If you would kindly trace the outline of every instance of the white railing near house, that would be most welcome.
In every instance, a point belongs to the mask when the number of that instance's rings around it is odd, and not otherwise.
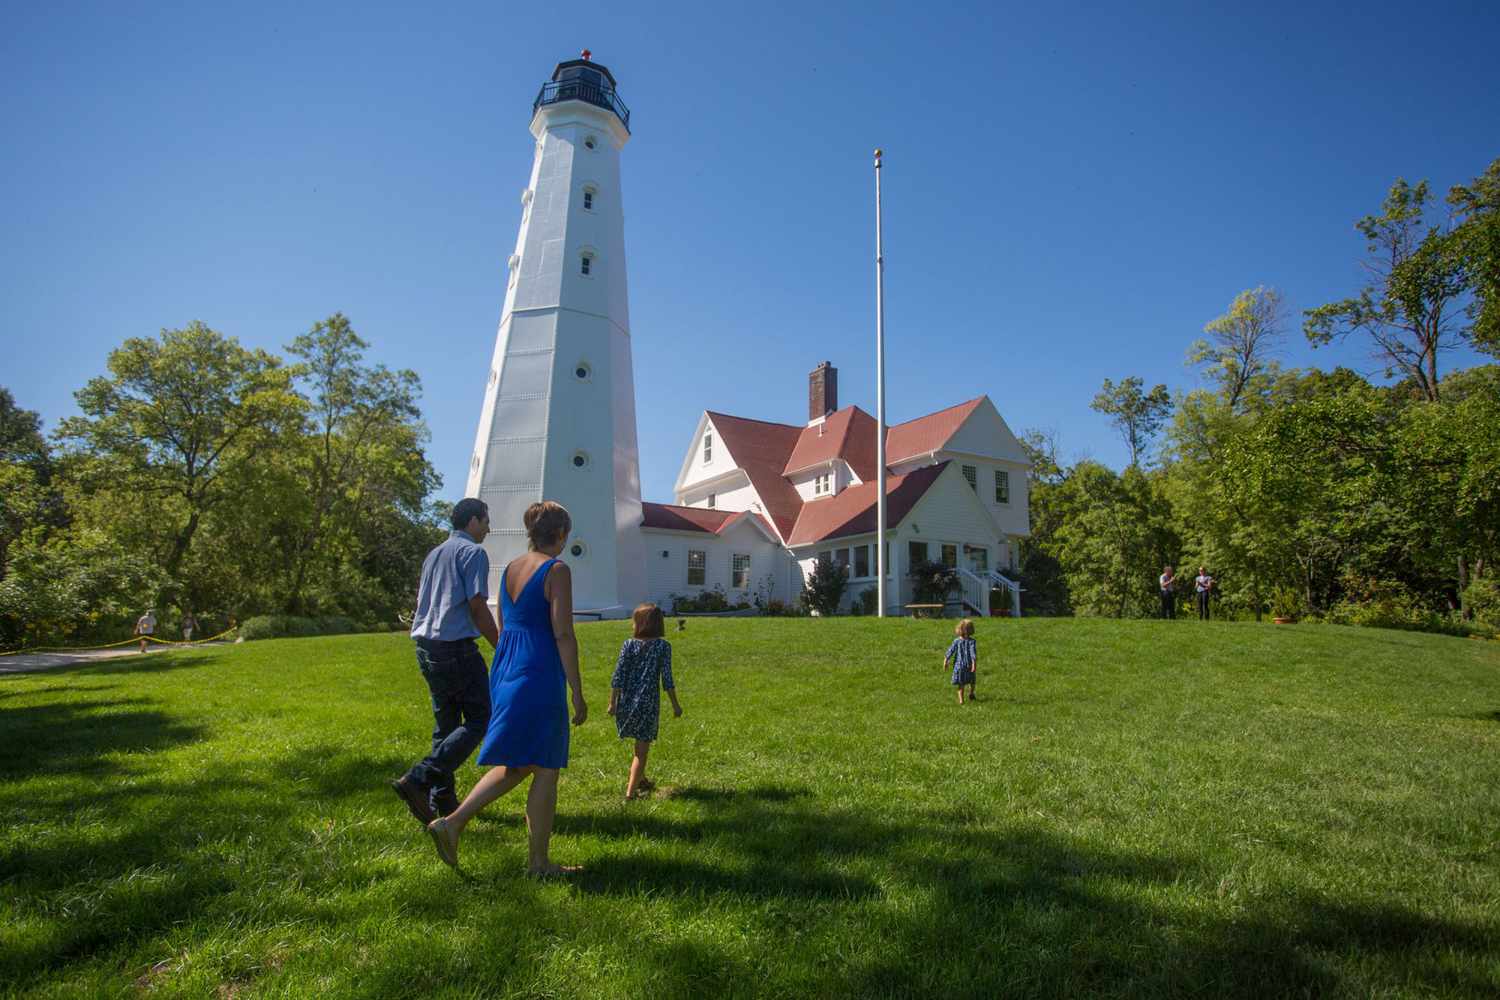
[[[1011,616],[1017,618],[1021,617],[1021,606],[1020,595],[1023,589],[1018,582],[1012,580],[992,568],[987,574],[988,581],[994,586],[1009,590],[1011,597]]]
[[[979,616],[989,616],[989,595],[992,582],[986,577],[960,567],[955,567],[959,580],[962,600],[973,609]]]

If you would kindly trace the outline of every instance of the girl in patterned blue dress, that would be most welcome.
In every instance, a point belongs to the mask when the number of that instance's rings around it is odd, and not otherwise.
[[[683,715],[671,671],[671,646],[664,636],[664,617],[660,608],[652,603],[642,603],[633,613],[634,637],[623,643],[611,681],[611,696],[608,712],[615,717],[619,738],[635,740],[625,795],[628,801],[654,787],[645,774],[650,744],[657,738],[661,688],[665,688],[673,706],[674,718]]]
[[[971,619],[963,619],[958,622],[955,631],[956,636],[945,654],[944,665],[945,669],[950,660],[954,663],[950,682],[958,688],[958,702],[961,706],[965,700],[964,686],[968,686],[968,699],[975,700],[975,684],[977,669],[977,645],[974,635],[974,625]]]

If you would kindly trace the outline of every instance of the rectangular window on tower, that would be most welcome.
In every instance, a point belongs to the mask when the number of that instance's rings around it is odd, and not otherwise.
[[[687,554],[687,585],[692,586],[701,586],[705,584],[706,576],[706,551],[700,550],[689,550]]]
[[[1010,504],[1010,498],[1008,471],[996,470],[994,474],[995,504]]]
[[[592,190],[585,190],[583,193],[583,209],[592,211],[593,207],[593,200],[594,196]]]
[[[748,589],[750,577],[750,554],[734,554],[732,558],[732,588],[737,589]]]

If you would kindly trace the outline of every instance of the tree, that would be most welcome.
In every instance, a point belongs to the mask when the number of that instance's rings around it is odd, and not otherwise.
[[[181,330],[163,330],[158,338],[131,338],[108,356],[109,376],[92,378],[75,396],[84,415],[62,421],[60,435],[75,446],[76,468],[86,492],[116,495],[148,507],[151,524],[143,530],[154,540],[168,591],[181,595],[179,575],[204,517],[226,497],[225,485],[268,458],[261,448],[276,429],[296,423],[303,405],[290,388],[290,375],[277,358],[261,350],[246,350],[235,340],[196,322]],[[97,516],[109,517],[110,503],[96,506]]]
[[[346,545],[345,557],[379,544],[382,536],[364,539],[359,527],[374,515],[372,503],[406,510],[413,518],[421,517],[423,498],[441,482],[421,451],[428,435],[419,410],[420,381],[415,372],[362,364],[367,342],[360,338],[345,315],[336,313],[293,341],[287,351],[301,362],[293,369],[299,382],[306,386],[311,403],[294,459],[309,505],[287,553],[291,573],[284,599],[286,612],[306,613],[309,577],[344,561],[330,551],[339,544],[362,540],[367,544]],[[339,573],[326,573],[323,584],[335,588],[346,582]]]
[[[1495,159],[1485,172],[1468,185],[1454,185],[1446,199],[1454,211],[1457,224],[1451,243],[1465,270],[1472,297],[1468,312],[1472,324],[1470,334],[1475,344],[1491,354],[1500,354],[1500,159]]]
[[[1188,363],[1200,367],[1216,384],[1231,412],[1242,412],[1249,398],[1263,391],[1276,374],[1277,367],[1270,355],[1280,337],[1284,316],[1284,303],[1278,290],[1257,286],[1236,296],[1225,314],[1207,323],[1203,329],[1209,338],[1196,340],[1189,350]]]
[[[836,562],[829,558],[821,556],[814,560],[814,566],[805,583],[801,597],[804,607],[822,616],[836,615],[848,581],[849,572],[847,566]]]
[[[1388,192],[1380,215],[1366,216],[1355,225],[1366,240],[1369,255],[1363,265],[1372,278],[1356,297],[1324,305],[1305,312],[1304,334],[1314,348],[1358,334],[1373,343],[1375,357],[1386,365],[1388,375],[1397,373],[1412,380],[1425,400],[1439,399],[1439,354],[1457,346],[1463,336],[1457,326],[1462,313],[1458,302],[1467,285],[1467,273],[1450,233],[1429,222],[1431,196],[1425,180],[1414,186],[1399,178]]]
[[[54,470],[50,449],[42,433],[41,419],[36,412],[19,408],[8,388],[0,387],[0,580],[6,576],[9,549],[28,527],[44,525],[57,528],[63,521],[63,506],[60,498],[51,485]]]
[[[1158,384],[1148,393],[1143,392],[1143,378],[1131,375],[1117,385],[1107,378],[1091,404],[1091,408],[1109,417],[1130,450],[1130,466],[1138,466],[1141,457],[1171,412],[1172,402],[1165,385]]]

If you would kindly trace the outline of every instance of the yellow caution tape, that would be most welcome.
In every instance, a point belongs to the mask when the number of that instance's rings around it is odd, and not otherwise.
[[[0,657],[46,652],[75,652],[103,650],[133,644],[143,640],[165,645],[184,646],[213,642],[233,633],[237,629],[231,628],[215,636],[202,639],[181,641],[164,639],[152,635],[136,636],[108,644],[76,647],[46,646],[32,647],[0,653]]]

